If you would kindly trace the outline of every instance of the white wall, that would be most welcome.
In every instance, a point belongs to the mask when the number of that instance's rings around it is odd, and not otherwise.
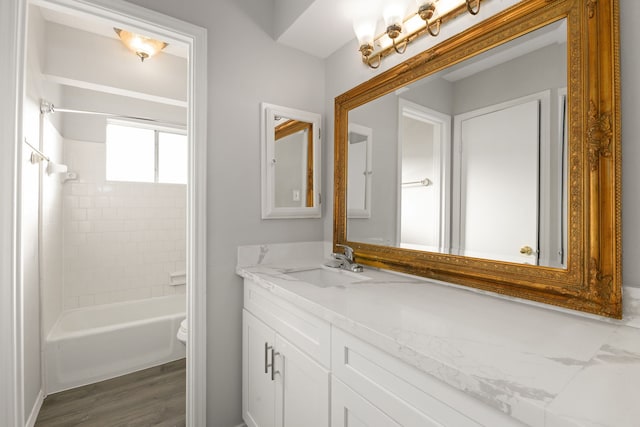
[[[207,241],[208,268],[207,273],[208,360],[207,427],[229,427],[241,423],[241,329],[242,281],[235,273],[237,245],[271,242],[312,241],[322,239],[323,223],[322,219],[262,220],[260,202],[260,101],[323,114],[324,124],[324,86],[325,78],[323,61],[292,49],[278,45],[263,28],[271,27],[273,2],[240,0],[194,0],[185,4],[171,0],[133,0],[137,4],[201,26],[208,30],[208,116]],[[332,152],[323,146],[324,157]]]
[[[69,109],[104,112],[120,115],[149,118],[168,124],[186,125],[187,108],[153,102],[70,86],[61,86],[60,95],[61,99],[57,105]],[[107,117],[98,115],[75,114],[65,113],[55,113],[49,117],[58,118],[61,122],[61,132],[65,138],[74,140],[104,143]]]
[[[18,188],[22,198],[21,203],[21,262],[19,274],[21,278],[23,341],[23,361],[24,381],[23,385],[24,417],[28,418],[42,389],[41,370],[41,324],[39,279],[40,273],[39,208],[41,163],[31,164],[30,157],[32,150],[25,144],[21,144],[22,156],[21,165],[22,169],[21,184]],[[37,15],[31,15],[28,26],[30,32],[25,83],[26,87],[23,109],[23,136],[34,147],[41,148],[40,134],[41,128],[39,104],[44,88],[39,82],[40,51],[38,46],[43,36],[41,32],[42,24]]]
[[[21,188],[22,196],[21,234],[22,246],[21,250],[22,262],[20,274],[22,278],[24,345],[23,349],[24,383],[24,402],[25,418],[29,415],[36,401],[38,395],[42,387],[41,375],[40,320],[39,269],[39,240],[38,236],[39,222],[38,210],[39,187],[39,164],[31,164],[29,160],[31,149],[23,143],[22,176],[22,184]],[[30,97],[25,100],[24,117],[24,131],[26,139],[34,146],[39,147],[39,102]]]
[[[434,146],[441,141],[434,141],[434,126],[435,125],[404,116],[400,121],[402,140],[402,183],[419,181],[428,178],[433,184],[428,186],[410,184],[401,186],[401,227],[400,242],[404,244],[430,247],[432,251],[439,251],[439,224],[437,220],[440,209],[440,201],[437,197],[438,193],[436,189],[441,185],[440,177],[435,174],[434,167]]]
[[[42,190],[41,261],[40,288],[41,296],[42,333],[43,339],[48,334],[63,309],[63,245],[62,196],[63,185],[59,174],[48,175],[43,172],[41,186]],[[48,118],[43,118],[43,152],[47,154],[51,160],[57,164],[63,164],[63,139]]]
[[[64,309],[154,297],[185,292],[185,286],[170,286],[170,272],[184,272],[186,252],[186,186],[177,184],[160,184],[105,181],[105,144],[65,140],[64,147],[64,159],[70,170],[77,173],[78,179],[64,184],[63,222],[64,226]]]

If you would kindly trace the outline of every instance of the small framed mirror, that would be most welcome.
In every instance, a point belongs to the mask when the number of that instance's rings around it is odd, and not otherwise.
[[[262,175],[262,219],[293,218],[321,218],[321,202],[320,183],[321,177],[320,114],[295,109],[266,103],[261,103],[261,153]]]

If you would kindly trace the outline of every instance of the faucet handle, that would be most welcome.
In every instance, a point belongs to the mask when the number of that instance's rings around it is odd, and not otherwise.
[[[353,248],[352,248],[349,246],[340,244],[336,244],[337,247],[342,247],[344,250],[344,255],[351,261],[353,261]]]

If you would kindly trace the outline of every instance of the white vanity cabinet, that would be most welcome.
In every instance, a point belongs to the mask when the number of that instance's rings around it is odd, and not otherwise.
[[[332,328],[332,427],[351,427],[355,426],[382,427],[400,426],[409,427],[431,427],[440,426],[473,427],[483,426],[500,427],[523,426],[518,421],[484,404],[478,400],[442,382],[363,341],[337,328]]]
[[[393,426],[414,427],[432,427],[439,426],[472,427],[482,426],[501,427],[523,426],[517,420],[446,384],[395,357],[307,312],[246,278],[243,317],[243,418],[249,427],[389,427]]]
[[[249,427],[329,427],[330,397],[329,347],[330,325],[325,322],[298,309],[285,301],[270,295],[247,279],[245,283],[245,308],[243,312],[243,418]],[[312,351],[320,346],[320,342],[325,351]]]

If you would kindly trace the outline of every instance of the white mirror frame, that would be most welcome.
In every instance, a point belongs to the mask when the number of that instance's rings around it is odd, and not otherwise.
[[[321,129],[321,115],[291,108],[261,102],[261,175],[262,197],[262,219],[308,218],[321,218],[321,213]],[[275,157],[275,140],[274,127],[276,115],[312,124],[313,145],[313,185],[314,207],[275,207],[275,175],[274,171]]]

